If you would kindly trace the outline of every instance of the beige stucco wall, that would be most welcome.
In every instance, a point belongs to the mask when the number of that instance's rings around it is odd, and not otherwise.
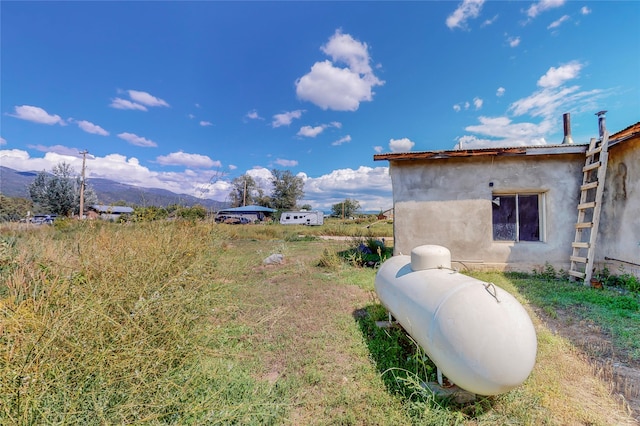
[[[481,157],[475,157],[422,160],[390,160],[390,173],[392,180],[394,204],[394,246],[396,253],[409,254],[414,247],[424,244],[438,244],[449,248],[457,265],[475,269],[506,269],[530,272],[535,268],[542,268],[547,261],[557,269],[568,269],[571,243],[574,239],[576,217],[584,154]],[[492,225],[492,195],[499,192],[544,192],[544,207],[541,213],[544,218],[543,242],[493,242]]]
[[[609,162],[605,183],[600,225],[595,260],[600,268],[606,264],[612,273],[618,274],[622,267],[624,272],[628,272],[640,276],[640,137],[633,140],[628,140],[611,147],[609,151]]]

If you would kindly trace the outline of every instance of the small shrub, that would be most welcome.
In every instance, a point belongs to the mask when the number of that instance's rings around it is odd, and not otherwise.
[[[623,282],[623,285],[625,289],[631,292],[636,293],[640,292],[640,280],[635,276],[631,274],[626,273],[621,275],[620,278]]]
[[[75,220],[66,217],[62,217],[60,218],[56,218],[54,222],[53,223],[55,229],[59,231],[65,231],[69,230],[72,226],[72,222]]]
[[[599,277],[606,286],[615,287],[623,289],[633,293],[640,293],[640,281],[635,275],[625,272],[621,268],[621,274],[617,275],[611,274],[607,267],[605,267],[595,275]]]
[[[318,266],[327,268],[332,269],[338,269],[342,262],[339,256],[333,251],[329,249],[325,248],[321,257],[318,263]]]
[[[539,269],[537,270],[533,269],[533,275],[536,277],[543,279],[549,280],[553,280],[557,279],[557,273],[555,269],[549,262],[545,262],[544,267],[539,267]]]

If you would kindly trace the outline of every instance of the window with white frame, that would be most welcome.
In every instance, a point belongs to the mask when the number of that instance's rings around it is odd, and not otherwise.
[[[543,194],[539,193],[512,193],[510,194],[493,194],[492,203],[493,233],[493,239],[496,241],[543,241],[543,235],[542,228]]]

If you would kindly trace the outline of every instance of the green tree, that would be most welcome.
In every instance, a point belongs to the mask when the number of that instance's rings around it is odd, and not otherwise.
[[[309,204],[305,204],[301,206],[300,209],[303,210],[311,211],[312,210],[312,206]]]
[[[182,208],[177,211],[177,216],[184,219],[192,220],[205,219],[207,212],[204,206],[199,205],[195,205],[192,207],[186,207]]]
[[[347,218],[353,216],[360,208],[360,203],[356,200],[347,198],[343,202],[332,205],[331,209],[332,215]]]
[[[66,162],[62,162],[55,165],[50,174],[43,171],[38,174],[35,179],[29,186],[30,197],[39,208],[49,213],[66,216],[79,213],[81,179],[75,172],[73,168]],[[95,204],[97,199],[94,191],[85,183],[84,200],[85,205]]]
[[[138,207],[134,208],[133,217],[135,221],[141,222],[165,219],[168,217],[168,213],[166,209],[161,207],[153,206],[146,207]]]
[[[32,201],[24,198],[11,197],[7,197],[1,194],[0,195],[0,222],[7,221],[17,221],[26,217],[27,213],[33,209],[33,205]]]
[[[245,174],[234,179],[231,184],[232,185],[232,189],[229,195],[231,207],[237,207],[256,204],[261,205],[260,203],[265,201],[264,191],[258,186],[253,177],[247,174]]]
[[[289,169],[285,171],[274,169],[272,171],[272,180],[271,180],[273,187],[271,195],[271,199],[272,207],[279,210],[288,210],[295,209],[298,201],[304,197],[304,182],[302,178],[298,176],[294,176]]]

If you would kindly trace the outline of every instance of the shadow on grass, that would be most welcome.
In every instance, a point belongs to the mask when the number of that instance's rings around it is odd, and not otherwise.
[[[451,421],[458,421],[462,418],[469,419],[476,418],[491,409],[495,397],[480,397],[476,402],[467,404],[457,404],[450,399],[437,397],[424,386],[427,382],[437,382],[437,370],[435,365],[426,355],[423,349],[398,325],[390,327],[379,327],[375,322],[388,320],[388,315],[386,310],[380,303],[368,305],[362,308],[355,310],[352,314],[367,345],[370,355],[374,362],[389,393],[401,396],[406,402],[413,417],[424,418],[425,415],[441,417],[445,416]]]
[[[337,253],[340,258],[352,264],[363,267],[377,268],[387,259],[393,256],[393,248],[385,246],[385,239],[369,238],[355,238],[353,241],[353,247],[346,250],[341,251]]]

